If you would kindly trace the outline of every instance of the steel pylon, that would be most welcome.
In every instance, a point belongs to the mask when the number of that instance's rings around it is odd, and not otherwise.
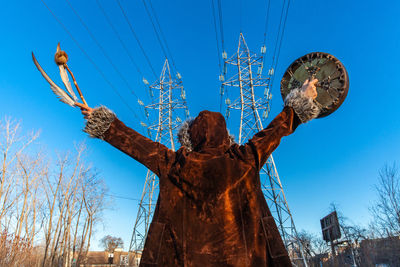
[[[224,51],[223,53],[224,65],[223,72],[220,76],[221,83],[221,98],[225,98],[226,110],[226,117],[231,126],[239,128],[238,135],[238,143],[243,144],[256,133],[263,129],[263,121],[268,117],[270,109],[270,101],[272,96],[269,90],[269,83],[273,70],[269,70],[269,77],[265,79],[262,75],[263,71],[263,57],[266,51],[265,46],[261,48],[261,56],[259,56],[249,50],[242,33],[240,33],[237,52],[228,59]],[[264,196],[277,224],[279,230],[285,245],[293,264],[307,266],[304,255],[301,243],[298,239],[294,221],[289,208],[272,154],[265,165],[260,172],[260,177]],[[240,112],[240,125],[233,125],[236,120],[228,119],[237,114],[230,114],[235,110]],[[225,82],[228,66],[236,70],[232,71],[233,75]]]
[[[175,151],[177,139],[176,139],[178,127],[182,124],[182,120],[186,120],[189,116],[189,112],[187,107],[185,91],[182,82],[180,74],[172,75],[168,61],[166,59],[159,79],[148,87],[152,101],[152,103],[144,107],[145,114],[149,121],[149,125],[143,122],[141,123],[143,127],[146,127],[149,138],[166,146]],[[129,248],[129,252],[134,254],[134,261],[140,258],[147,235],[150,223],[152,219],[158,196],[158,177],[148,169],[140,202],[138,206],[138,210],[136,219]],[[147,84],[146,80],[143,81]]]

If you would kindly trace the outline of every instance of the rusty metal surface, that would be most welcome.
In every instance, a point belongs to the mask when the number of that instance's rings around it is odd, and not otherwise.
[[[321,108],[321,112],[318,118],[321,118],[329,115],[339,108],[344,101],[347,95],[349,87],[349,79],[348,74],[344,66],[337,58],[330,54],[321,52],[312,52],[301,57],[294,61],[286,70],[281,81],[281,95],[284,100],[291,90],[301,87],[306,79],[316,78],[318,79],[317,88],[318,95],[315,101]]]

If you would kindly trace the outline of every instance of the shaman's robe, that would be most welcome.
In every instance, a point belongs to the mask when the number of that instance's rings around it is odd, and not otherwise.
[[[265,129],[259,132],[244,145],[231,144],[224,117],[219,113],[203,111],[186,127],[187,133],[181,133],[181,138],[191,142],[187,147],[181,147],[176,153],[158,142],[154,142],[124,125],[114,114],[104,107],[96,109],[89,118],[85,129],[91,136],[100,138],[127,154],[147,167],[159,177],[159,195],[152,222],[150,226],[141,260],[140,266],[235,266],[239,267],[250,266],[292,266],[274,220],[264,198],[260,182],[259,171],[266,162],[271,153],[279,144],[282,137],[291,134],[300,123],[317,116],[318,109],[299,91],[291,95],[286,100],[284,109]]]

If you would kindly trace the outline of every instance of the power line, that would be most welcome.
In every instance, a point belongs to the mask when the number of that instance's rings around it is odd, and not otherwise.
[[[243,13],[242,15],[243,11],[243,1],[241,0],[239,0],[239,23],[240,33],[242,33],[242,21]]]
[[[154,74],[155,78],[157,78],[157,76],[153,67],[138,37],[136,33],[133,28],[132,24],[130,22],[126,13],[119,0],[117,0],[118,5],[125,19],[129,26],[130,30],[132,34],[136,40],[143,54],[151,69],[153,74]]]
[[[104,194],[111,197],[123,199],[135,201],[140,201],[140,199],[131,198],[117,195],[113,194]]]
[[[278,32],[276,38],[274,51],[272,61],[272,66],[274,66],[276,56],[279,40],[280,35],[282,30],[281,31],[282,25],[283,16],[284,12],[284,9],[286,1],[287,0],[284,0],[282,7],[280,18],[280,20],[278,28]]]
[[[218,0],[218,6],[219,16],[220,32],[221,36],[222,50],[225,51],[224,45],[224,41],[223,26],[222,9],[221,4],[221,0]]]
[[[263,58],[261,67],[263,68],[265,63],[266,44],[266,40],[268,28],[269,20],[270,2],[270,0],[268,0],[267,8],[266,13],[266,18],[265,25],[264,36],[262,50],[262,54]],[[262,70],[260,73],[261,76],[262,72]]]
[[[136,113],[125,100],[121,95],[113,84],[107,78],[103,72],[99,67],[89,55],[83,48],[77,40],[57,16],[47,4],[44,0],[40,0],[45,6],[67,34],[68,34],[71,39],[81,51],[87,58],[97,71],[102,77],[105,81],[112,89],[117,95],[127,108],[131,111],[135,118],[139,119],[138,115]]]
[[[149,1],[150,7],[151,9],[157,25],[160,32],[162,38],[165,44],[167,51],[169,54],[173,65],[176,70],[176,68],[175,63],[171,52],[170,50],[164,34],[163,33],[162,29],[159,22],[158,17],[156,13],[154,8],[153,7],[151,0]]]
[[[290,4],[290,0],[288,0],[288,3],[286,8],[286,12],[283,24],[282,32],[280,38],[279,45],[277,53],[277,58],[276,60],[274,70],[278,64],[280,53],[281,48],[284,34],[285,32],[286,23],[288,15],[288,12]],[[273,83],[275,76],[276,75],[274,75],[271,80],[271,83],[270,88],[272,88]],[[282,9],[283,11],[284,7],[284,5]],[[274,56],[275,58],[275,55]]]
[[[270,3],[270,0],[268,0],[267,8],[266,13],[266,20],[265,24],[264,37],[263,43],[265,46],[267,33],[268,29],[269,19]]]
[[[217,5],[218,14],[218,18],[217,18],[215,10],[215,4],[214,0],[212,0],[212,9],[214,26],[216,42],[217,42],[218,60],[218,61],[220,72],[219,81],[223,82],[226,72],[226,54],[224,44],[224,37],[223,28],[222,13],[221,0],[218,0]],[[219,110],[221,113],[222,107],[222,103],[223,99],[224,89],[223,83],[221,83],[220,92],[220,106]],[[220,49],[218,36],[217,23],[217,19],[218,21],[219,27],[219,31],[221,42],[221,51]],[[220,57],[222,56],[224,60],[224,66],[222,66]],[[222,54],[220,54],[221,52],[222,50]]]
[[[115,27],[102,6],[99,1],[100,0],[96,0],[96,2],[99,8],[106,20],[109,25],[113,31],[119,41],[131,60],[134,62],[133,57],[129,51],[129,50]],[[132,89],[132,92],[136,97],[141,108],[142,112],[143,113],[141,113],[144,118],[146,118],[144,108],[144,104],[134,92]],[[144,76],[140,70],[140,69],[136,63],[134,64],[140,74],[141,74],[143,78],[144,80]],[[129,87],[129,85],[127,81],[125,80],[127,86]]]
[[[112,23],[110,19],[103,8],[98,0],[96,0],[96,2],[98,6],[106,20],[109,25],[110,26],[117,37],[117,38],[128,55],[131,60],[134,64],[139,74],[143,77],[145,77],[144,76],[140,69],[133,59],[133,57],[130,53],[128,49],[122,39],[118,32]],[[128,87],[129,87],[129,84],[125,78],[123,78],[123,79]],[[132,89],[132,93],[139,99],[133,90]]]
[[[288,4],[287,5],[285,17],[283,27],[281,36],[278,50],[277,54],[277,58],[275,66],[276,65],[277,65],[279,60],[280,52],[282,44],[283,37],[285,32],[287,18],[288,16],[288,12],[290,4],[290,0],[288,0]]]
[[[157,30],[157,28],[154,22],[151,14],[145,1],[146,0],[142,0],[143,3],[147,14],[150,20],[154,31],[161,48],[166,59],[169,59],[171,62],[176,72],[176,66],[172,56],[169,57],[162,41],[160,35]],[[156,18],[155,13],[153,16]]]
[[[219,70],[220,68],[220,73],[222,73],[222,68],[220,56],[221,56],[220,49],[219,41],[218,36],[217,24],[216,20],[215,7],[214,0],[212,0],[212,8],[213,20],[215,33],[215,37],[217,46],[218,60]]]
[[[65,0],[75,15],[76,15],[80,22],[84,27],[89,34],[89,35],[100,49],[105,57],[116,72],[125,83],[137,99],[139,99],[137,95],[135,93],[131,88],[127,80],[119,70],[105,50],[103,46],[100,43],[95,37],[93,33],[92,33],[87,25],[83,20],[82,18],[73,7],[70,2],[69,0]],[[141,71],[133,60],[134,59],[130,56],[132,62],[136,67],[138,72],[142,77],[143,75]]]

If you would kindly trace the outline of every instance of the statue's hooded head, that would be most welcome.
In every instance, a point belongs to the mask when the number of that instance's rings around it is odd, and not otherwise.
[[[224,118],[222,114],[217,112],[203,111],[194,119],[187,121],[183,124],[178,134],[178,139],[182,146],[186,147],[189,151],[195,151],[199,152],[205,149],[210,148],[219,148],[223,149],[229,147],[233,141],[233,137],[230,136],[226,127],[226,123]]]

